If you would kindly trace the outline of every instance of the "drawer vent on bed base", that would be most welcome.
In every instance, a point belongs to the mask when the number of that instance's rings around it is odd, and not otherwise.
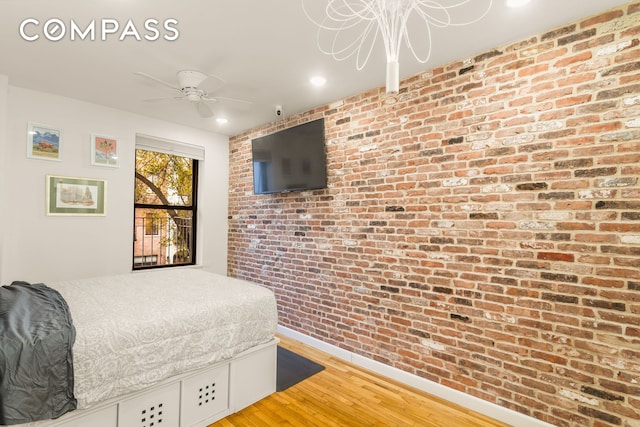
[[[146,409],[142,409],[140,413],[141,422],[140,427],[153,427],[162,423],[163,421],[163,402]]]
[[[199,390],[198,406],[206,405],[213,402],[215,399],[216,384],[215,382],[212,384],[208,384],[204,387],[201,387]]]
[[[160,388],[149,393],[125,401],[119,404],[118,419],[118,427],[169,427],[178,425],[179,417],[179,412],[180,388],[178,383],[174,383]]]
[[[229,367],[227,363],[207,371],[185,378],[182,383],[181,426],[188,427],[208,425],[229,414],[229,394],[228,390],[229,378]]]

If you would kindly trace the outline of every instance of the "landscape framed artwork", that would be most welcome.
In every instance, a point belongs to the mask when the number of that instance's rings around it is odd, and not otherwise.
[[[117,139],[113,137],[102,135],[92,134],[91,139],[91,164],[93,165],[111,167],[119,167],[119,157],[118,153],[119,145]]]
[[[62,134],[61,130],[50,126],[42,125],[29,122],[27,132],[27,157],[32,158],[46,160],[57,161],[61,161],[61,134]]]
[[[46,180],[46,215],[96,216],[106,216],[106,192],[107,182],[103,180],[88,178],[68,177],[63,176],[47,175]]]

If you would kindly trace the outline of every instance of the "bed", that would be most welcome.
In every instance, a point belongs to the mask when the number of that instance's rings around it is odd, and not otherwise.
[[[114,276],[50,283],[46,285],[60,293],[68,305],[75,329],[75,342],[73,346],[73,377],[77,409],[56,419],[17,424],[26,427],[78,427],[82,426],[109,427],[137,426],[142,427],[184,426],[203,427],[249,405],[275,391],[277,310],[273,293],[265,288],[245,281],[190,268],[153,270]]]

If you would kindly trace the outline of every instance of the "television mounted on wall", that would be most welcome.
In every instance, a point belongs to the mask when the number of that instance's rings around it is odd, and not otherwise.
[[[301,191],[326,188],[327,184],[324,119],[318,119],[257,138],[252,140],[252,157],[254,194],[262,194]]]

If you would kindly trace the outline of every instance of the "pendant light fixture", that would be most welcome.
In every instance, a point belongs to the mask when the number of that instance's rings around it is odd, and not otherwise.
[[[420,63],[426,63],[430,58],[432,47],[432,28],[440,28],[473,24],[483,18],[491,8],[493,0],[323,0],[302,0],[305,13],[319,27],[317,40],[319,49],[337,60],[343,60],[355,55],[358,70],[363,69],[370,57],[378,37],[382,39],[386,54],[386,93],[397,93],[399,89],[399,55],[403,43]],[[317,4],[326,2],[320,17]],[[460,15],[467,17],[457,22]],[[470,12],[475,16],[469,17]]]

